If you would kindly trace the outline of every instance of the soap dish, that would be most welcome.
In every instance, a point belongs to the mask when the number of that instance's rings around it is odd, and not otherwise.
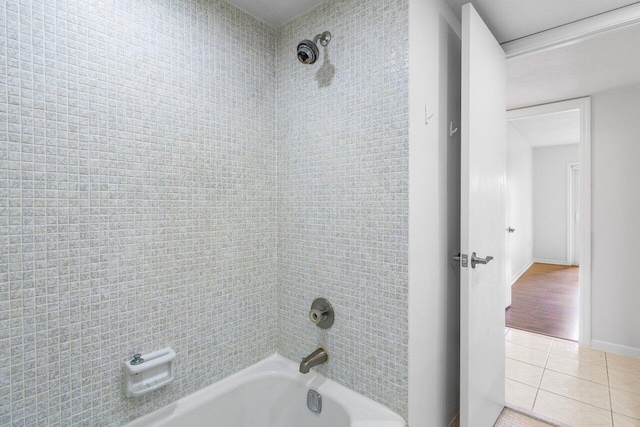
[[[132,360],[124,362],[125,386],[125,393],[127,398],[140,396],[164,386],[172,382],[174,377],[174,368],[173,364],[176,354],[172,348],[168,347],[163,349],[146,354],[136,354]]]

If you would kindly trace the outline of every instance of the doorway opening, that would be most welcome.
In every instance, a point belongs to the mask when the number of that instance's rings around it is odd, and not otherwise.
[[[579,341],[580,309],[580,247],[582,242],[581,215],[581,189],[580,166],[588,135],[586,124],[588,99],[580,99],[508,111],[507,122],[507,168],[506,215],[508,226],[506,270],[507,296],[505,323],[509,327],[573,341]]]
[[[507,225],[506,259],[507,295],[505,343],[505,390],[507,405],[563,419],[546,407],[545,399],[556,399],[547,382],[558,376],[575,374],[562,365],[575,362],[566,356],[585,352],[575,341],[588,346],[590,342],[590,278],[591,216],[590,98],[572,100],[509,111],[507,115],[507,168],[506,215]]]
[[[576,261],[579,265],[578,278],[578,333],[577,340],[581,346],[590,346],[591,334],[590,308],[591,304],[591,174],[591,101],[589,97],[569,100],[507,111],[507,119],[509,123],[520,119],[549,116],[554,114],[574,112],[579,118],[578,162],[567,162],[565,176],[574,175],[565,186],[568,193],[578,190],[576,194],[572,194],[571,201],[567,195],[566,202],[567,206],[574,205],[567,208],[566,227],[566,260],[565,265],[570,265]],[[512,280],[519,272],[512,273],[509,268],[505,268],[507,272],[507,306],[512,302]],[[510,260],[512,254],[508,239],[507,248],[508,259],[507,264],[511,265]],[[575,167],[575,163],[579,163],[579,173]],[[572,214],[572,209],[577,209],[577,214]],[[510,211],[507,217],[510,221]],[[544,229],[545,223],[540,225]],[[573,186],[570,191],[569,185]]]

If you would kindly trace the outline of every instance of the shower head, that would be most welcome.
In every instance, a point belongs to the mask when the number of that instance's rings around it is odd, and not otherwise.
[[[327,45],[331,39],[331,34],[327,30],[321,34],[316,35],[313,41],[306,39],[300,42],[297,47],[297,56],[300,62],[304,64],[311,64],[315,63],[319,55],[319,51],[316,42],[317,44],[318,40],[323,47]]]
[[[298,44],[297,49],[297,56],[300,62],[304,64],[313,64],[319,56],[319,52],[317,47],[315,43],[309,40],[303,40]]]

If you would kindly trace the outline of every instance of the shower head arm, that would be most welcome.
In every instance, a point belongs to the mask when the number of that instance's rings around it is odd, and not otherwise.
[[[318,40],[322,46],[325,47],[328,45],[331,39],[331,33],[328,31],[324,31],[323,33],[319,34],[314,37],[313,42],[317,44]]]

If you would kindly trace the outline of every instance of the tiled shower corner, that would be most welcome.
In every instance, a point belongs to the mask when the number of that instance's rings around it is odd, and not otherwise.
[[[331,361],[319,371],[407,417],[408,186],[408,2],[404,0],[332,0],[277,30],[220,0],[104,0],[0,0],[0,425],[121,425],[229,375],[277,351],[296,361],[320,344],[326,345]],[[176,378],[173,384],[139,399],[125,399],[122,387],[121,361],[135,352],[147,352],[168,346],[176,350]],[[295,43],[327,29],[335,36],[315,66],[300,65],[295,57]],[[312,300],[322,295],[333,302],[337,318],[333,329],[321,332],[306,319]],[[353,56],[354,43],[367,55]]]
[[[340,1],[325,3],[277,30],[278,161],[278,277],[279,287],[278,351],[294,361],[323,344],[329,351],[329,363],[316,369],[353,390],[383,403],[406,418],[408,387],[408,1]],[[320,51],[319,63],[312,66],[299,64],[293,55],[299,40],[312,38],[326,29],[334,34],[330,44]],[[315,327],[306,319],[310,305],[315,297],[327,297],[336,311],[336,323],[328,332]]]

